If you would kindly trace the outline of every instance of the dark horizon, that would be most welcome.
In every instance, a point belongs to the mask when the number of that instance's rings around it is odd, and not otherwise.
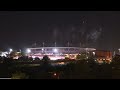
[[[31,45],[31,46],[35,43],[40,44],[38,45],[42,46],[42,42],[44,42],[49,46],[54,46],[54,42],[56,41],[57,45],[60,46],[64,46],[69,42],[73,44],[70,46],[79,46],[79,42],[84,47],[94,47],[100,49],[112,50],[116,50],[119,48],[120,44],[119,39],[120,41],[120,34],[119,36],[120,30],[120,11],[0,11],[0,50],[10,48],[16,48],[18,49],[27,47]]]

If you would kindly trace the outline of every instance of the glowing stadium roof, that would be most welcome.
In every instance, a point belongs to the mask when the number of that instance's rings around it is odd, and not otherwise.
[[[28,48],[31,49],[41,49],[45,48],[43,49],[52,48],[62,49],[66,49],[69,48],[67,49],[71,48],[75,49],[79,49],[92,50],[97,50],[94,48],[86,48],[74,47],[38,47],[36,48]]]

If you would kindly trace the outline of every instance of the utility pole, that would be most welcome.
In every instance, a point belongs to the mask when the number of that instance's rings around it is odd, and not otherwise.
[[[55,48],[56,46],[56,41],[55,43]]]
[[[68,41],[68,54],[70,54],[69,46],[70,44]]]
[[[79,53],[80,53],[81,44],[80,42]]]
[[[81,46],[81,41],[79,44],[80,48]]]
[[[69,41],[68,43],[68,48],[69,46]]]
[[[34,45],[35,45],[36,48],[36,41]]]
[[[43,43],[42,53],[44,53],[45,55],[44,43],[43,41],[42,45]]]
[[[44,41],[43,43],[43,49],[44,47]]]
[[[86,60],[87,58],[87,47],[86,49]]]

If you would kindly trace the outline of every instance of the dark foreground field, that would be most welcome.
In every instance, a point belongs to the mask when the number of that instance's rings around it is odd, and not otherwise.
[[[19,62],[13,62],[1,63],[0,66],[0,78],[5,78],[20,79],[109,79],[120,78],[120,70],[117,68],[112,68],[112,64],[102,64],[100,65],[92,61],[80,60],[82,61],[77,61],[69,62],[68,64],[64,65],[58,65],[54,66],[50,64],[52,63],[46,62],[48,63],[37,62],[39,63],[27,63],[27,64]]]

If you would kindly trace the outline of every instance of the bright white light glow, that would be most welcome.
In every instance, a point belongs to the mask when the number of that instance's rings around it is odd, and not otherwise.
[[[29,49],[28,48],[26,52],[29,53],[32,51]]]
[[[49,55],[50,60],[54,60],[63,59],[65,58],[62,56],[58,56],[56,57],[52,56],[54,57],[50,56]]]
[[[56,76],[56,73],[54,73],[54,76]]]
[[[93,55],[95,55],[95,52],[93,52]]]
[[[119,51],[120,54],[120,49],[118,49]]]
[[[58,52],[58,49],[57,50],[56,48],[52,50],[56,53]]]
[[[61,65],[64,65],[66,63],[63,62],[61,62],[57,64]]]
[[[15,57],[12,58],[14,59],[18,59],[20,57],[17,56]]]
[[[10,52],[14,51],[12,50],[14,49],[9,49]]]
[[[4,57],[8,57],[7,56],[3,51],[0,56]]]
[[[44,51],[43,47],[42,50],[43,51]]]
[[[9,52],[4,52],[5,54],[9,54]]]
[[[37,57],[33,56],[31,57],[34,59]]]
[[[89,58],[87,57],[86,57],[87,59]]]

